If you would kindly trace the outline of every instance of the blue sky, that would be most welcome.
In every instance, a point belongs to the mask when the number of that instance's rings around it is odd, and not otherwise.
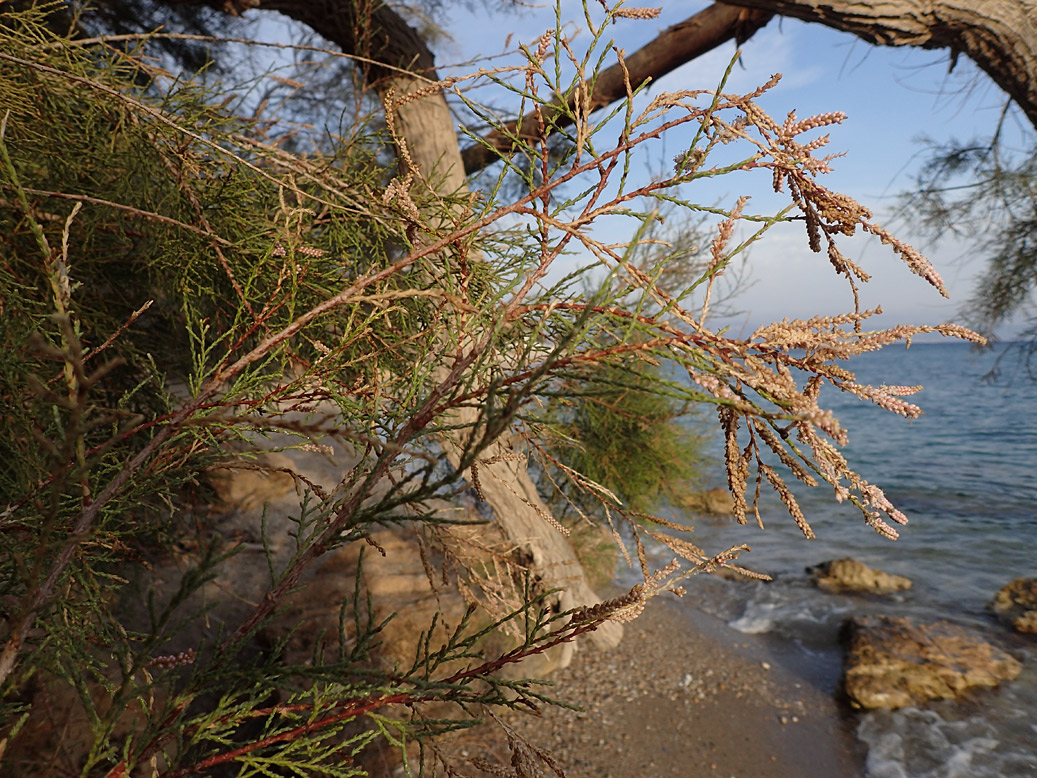
[[[838,109],[848,114],[848,121],[832,129],[831,151],[846,152],[822,183],[852,196],[875,211],[877,220],[924,251],[935,263],[952,295],[949,302],[908,271],[875,240],[856,240],[843,251],[874,275],[861,296],[865,308],[881,303],[886,312],[882,323],[936,323],[955,319],[959,306],[968,298],[979,263],[962,261],[962,244],[930,245],[894,218],[895,195],[911,185],[911,175],[924,157],[919,138],[925,134],[939,141],[985,134],[995,123],[1004,101],[1002,93],[964,57],[950,74],[946,52],[871,47],[851,36],[789,19],[774,20],[744,45],[742,62],[727,85],[728,92],[748,92],[779,71],[783,82],[760,102],[778,119],[794,108],[800,117]],[[749,329],[773,319],[845,312],[853,306],[845,282],[835,277],[824,257],[809,253],[800,227],[793,226],[755,246],[750,258],[751,282],[733,303],[746,312],[731,323],[738,329]],[[452,40],[437,43],[437,63],[443,66],[476,56],[498,54],[519,42],[530,43],[555,22],[550,5],[502,13],[481,9],[455,9],[445,23]],[[710,4],[705,2],[667,3],[659,20],[623,22],[614,26],[616,43],[631,53],[652,39],[663,29],[686,18]],[[731,43],[663,77],[654,90],[715,87],[735,50]],[[562,19],[579,22],[584,14],[580,2],[563,1]],[[768,196],[765,178],[743,190],[759,199]],[[732,202],[742,191],[720,190],[703,194]],[[1010,337],[1017,328],[1009,326],[1001,335]]]

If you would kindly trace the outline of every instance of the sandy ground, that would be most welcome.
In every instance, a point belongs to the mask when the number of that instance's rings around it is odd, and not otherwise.
[[[746,778],[857,778],[862,775],[862,758],[832,691],[832,669],[816,672],[799,657],[799,664],[773,652],[763,640],[735,632],[712,617],[659,598],[631,625],[620,648],[605,653],[582,647],[571,666],[552,678],[555,684],[548,694],[583,709],[548,708],[538,715],[511,712],[503,721],[530,743],[546,751],[568,778],[647,778],[651,776]],[[496,775],[523,777],[538,775],[510,767],[507,744],[501,735],[472,733],[447,747],[464,773],[471,775],[473,760],[484,759],[502,765]],[[553,774],[545,764],[543,775]]]

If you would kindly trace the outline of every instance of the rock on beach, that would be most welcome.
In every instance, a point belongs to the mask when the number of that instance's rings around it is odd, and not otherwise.
[[[1003,681],[1014,679],[1021,672],[1021,663],[964,627],[946,621],[918,624],[907,619],[878,616],[855,616],[846,623],[844,635],[848,645],[844,668],[844,689],[853,707],[892,709],[925,703],[930,700],[958,698],[971,689],[996,686]]]
[[[852,558],[845,558],[823,562],[817,566],[807,568],[807,572],[811,574],[814,585],[830,593],[857,592],[884,595],[911,588],[912,582],[908,578],[872,568]]]
[[[990,609],[1017,632],[1037,635],[1037,578],[1017,578],[999,590],[989,605]]]
[[[717,517],[730,517],[734,509],[734,501],[729,491],[720,487],[686,495],[678,499],[678,507],[684,510]]]

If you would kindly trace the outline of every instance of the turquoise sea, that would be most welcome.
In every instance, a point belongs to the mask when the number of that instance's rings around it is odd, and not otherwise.
[[[1037,382],[1021,368],[1019,351],[1005,355],[997,381],[983,378],[995,364],[996,352],[977,353],[965,344],[942,342],[893,347],[854,358],[848,365],[863,383],[925,386],[913,399],[926,413],[912,422],[849,396],[827,395],[826,401],[850,432],[849,461],[869,482],[878,484],[910,520],[894,543],[871,531],[852,506],[836,504],[830,488],[796,490],[805,514],[819,538],[806,541],[776,499],[767,499],[763,513],[766,528],[697,521],[693,541],[712,552],[743,542],[753,549],[741,562],[775,577],[773,583],[733,582],[702,576],[689,584],[688,604],[719,616],[737,631],[767,636],[794,663],[817,666],[816,682],[834,686],[842,657],[837,638],[840,625],[851,613],[868,612],[910,616],[924,620],[949,619],[975,627],[1025,662],[1018,680],[960,703],[947,702],[889,713],[846,714],[865,754],[867,778],[932,778],[1037,776],[1037,640],[1011,635],[985,609],[996,590],[1018,576],[1037,577]],[[832,596],[811,587],[804,567],[846,555],[913,580],[914,588],[894,598]]]

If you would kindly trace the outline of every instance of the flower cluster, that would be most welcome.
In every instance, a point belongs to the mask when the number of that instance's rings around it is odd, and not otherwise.
[[[173,654],[156,656],[147,663],[148,668],[163,670],[170,670],[179,667],[190,665],[194,663],[197,654],[193,648]]]

